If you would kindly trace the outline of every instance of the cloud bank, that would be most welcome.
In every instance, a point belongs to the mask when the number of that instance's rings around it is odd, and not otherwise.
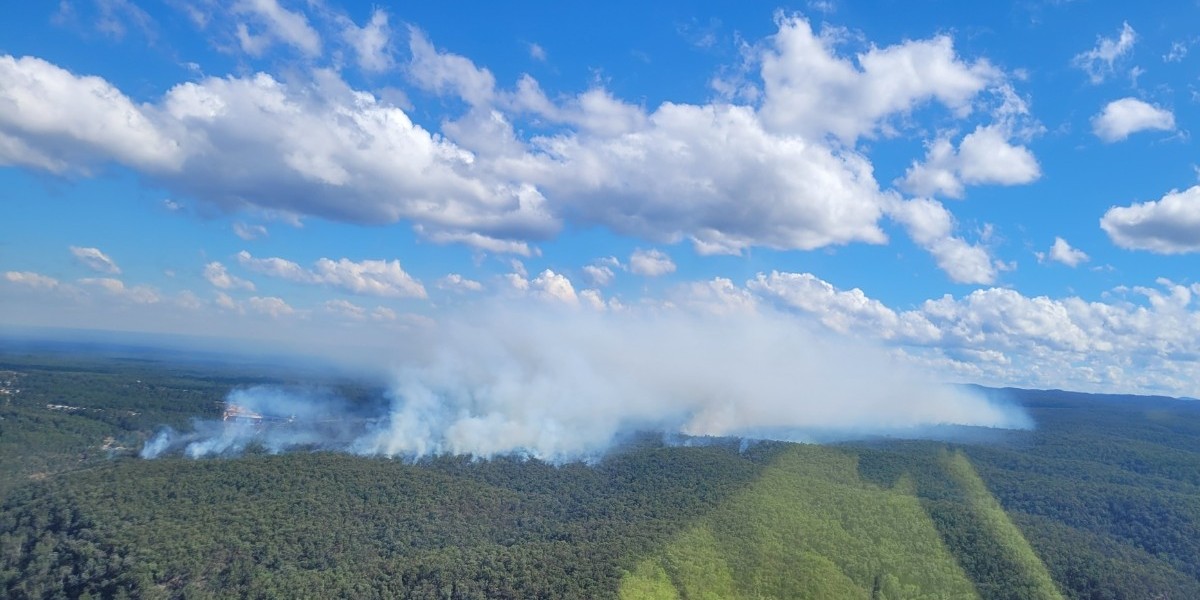
[[[552,239],[567,227],[600,227],[656,245],[690,241],[699,254],[742,254],[756,247],[799,251],[857,243],[887,243],[881,224],[898,193],[877,183],[868,142],[910,131],[913,112],[934,110],[972,130],[957,145],[941,137],[907,178],[905,188],[959,197],[972,185],[1018,185],[1037,180],[1041,169],[1004,106],[1013,106],[1009,76],[985,59],[962,56],[946,35],[847,52],[839,31],[815,28],[802,16],[778,13],[775,32],[748,49],[741,82],[729,82],[747,93],[705,103],[665,101],[651,107],[618,97],[599,83],[577,93],[547,94],[530,74],[509,85],[469,58],[439,48],[417,28],[406,28],[409,61],[393,65],[387,13],[378,8],[361,27],[344,15],[331,16],[348,41],[347,53],[368,73],[397,67],[416,90],[446,100],[461,112],[445,115],[437,129],[414,121],[415,108],[383,92],[355,88],[337,67],[310,66],[281,76],[263,72],[201,77],[172,86],[159,96],[138,101],[102,77],[71,72],[42,58],[0,56],[0,145],[0,163],[65,175],[89,175],[112,164],[125,165],[173,194],[233,212],[257,210],[359,224],[409,223],[420,236],[436,243],[461,243],[492,252],[537,255],[536,243]],[[230,6],[230,42],[256,58],[277,45],[316,61],[335,40],[318,36],[305,13],[282,8],[275,0],[242,0]],[[962,248],[921,243],[946,266],[945,256]],[[955,281],[992,281],[991,274],[950,274]],[[235,228],[243,240],[263,237],[265,229]]]

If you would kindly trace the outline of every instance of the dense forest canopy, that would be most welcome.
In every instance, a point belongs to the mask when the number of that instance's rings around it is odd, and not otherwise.
[[[552,464],[513,456],[482,460],[444,455],[415,462],[302,450],[276,455],[252,447],[241,457],[194,460],[173,453],[152,461],[136,457],[145,442],[165,425],[186,432],[197,418],[219,419],[229,391],[261,383],[322,385],[353,401],[369,401],[378,390],[345,380],[305,381],[222,367],[10,353],[0,358],[0,596],[12,598],[94,597],[629,598],[1200,598],[1200,403],[1162,398],[1087,395],[1056,391],[988,390],[1025,406],[1037,428],[942,442],[879,439],[822,446],[718,439],[669,444],[655,434],[636,437],[594,464]]]

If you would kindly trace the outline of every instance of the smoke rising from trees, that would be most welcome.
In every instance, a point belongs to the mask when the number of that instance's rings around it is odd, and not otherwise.
[[[151,457],[176,448],[193,457],[237,453],[254,444],[274,453],[297,448],[335,449],[365,455],[416,458],[447,453],[483,457],[518,454],[555,462],[596,459],[627,435],[638,432],[801,441],[826,441],[870,436],[923,437],[931,427],[950,425],[1022,429],[1031,425],[1025,413],[960,387],[931,382],[910,367],[896,363],[884,348],[816,332],[789,316],[758,314],[714,317],[671,312],[591,314],[494,307],[439,327],[426,352],[395,369],[384,402],[371,414],[352,412],[344,401],[330,396],[260,387],[234,391],[229,402],[287,421],[261,425],[198,422],[192,433],[165,432],[147,444],[143,456]]]

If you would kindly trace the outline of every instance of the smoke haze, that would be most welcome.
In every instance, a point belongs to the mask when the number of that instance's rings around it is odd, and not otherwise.
[[[231,391],[227,397],[227,403],[266,417],[268,422],[257,423],[250,419],[214,420],[196,420],[191,432],[183,433],[168,428],[161,431],[144,446],[140,454],[144,458],[154,458],[164,453],[177,450],[192,458],[220,455],[236,455],[255,445],[270,453],[279,453],[298,448],[342,451],[386,415],[386,402],[374,407],[354,405],[328,391],[293,387],[255,386]]]
[[[239,452],[253,443],[275,453],[298,447],[342,450],[359,454],[415,458],[444,453],[490,457],[516,453],[554,462],[596,459],[626,434],[645,430],[690,436],[730,436],[791,441],[826,441],[878,435],[919,438],[932,427],[951,425],[1025,429],[1032,423],[1020,409],[996,403],[961,387],[933,383],[892,360],[885,349],[814,332],[792,317],[772,314],[708,317],[679,313],[582,314],[493,307],[439,328],[424,355],[395,369],[385,403],[373,414],[352,413],[346,403],[330,396],[260,387],[234,391],[229,401],[264,414],[295,417],[290,424],[262,427],[238,423],[198,423],[192,433],[164,432],[146,444],[143,457],[178,450],[195,457]]]

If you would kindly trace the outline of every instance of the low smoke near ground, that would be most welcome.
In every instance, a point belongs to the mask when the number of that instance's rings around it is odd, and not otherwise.
[[[236,453],[254,445],[275,453],[297,448],[335,449],[359,454],[414,458],[447,453],[483,457],[518,454],[555,462],[596,459],[629,433],[655,431],[671,435],[737,437],[791,441],[833,441],[875,436],[922,437],[944,426],[1027,428],[1032,424],[1022,411],[963,388],[931,382],[912,369],[895,363],[882,348],[814,332],[792,317],[770,314],[712,317],[676,313],[591,315],[494,308],[440,327],[424,356],[396,368],[384,403],[368,415],[329,395],[259,387],[234,391],[229,402],[277,419],[271,423],[199,422],[190,433],[164,431],[145,445],[144,458],[176,451],[195,457]]]
[[[385,401],[373,405],[353,404],[329,391],[297,387],[256,386],[233,390],[226,399],[227,406],[236,407],[255,418],[233,415],[221,420],[195,420],[191,431],[181,432],[168,428],[162,430],[145,444],[139,455],[144,458],[156,458],[164,453],[178,451],[191,458],[224,455],[238,455],[252,446],[270,453],[280,453],[299,448],[318,450],[344,451],[357,439],[372,428],[387,414]]]

